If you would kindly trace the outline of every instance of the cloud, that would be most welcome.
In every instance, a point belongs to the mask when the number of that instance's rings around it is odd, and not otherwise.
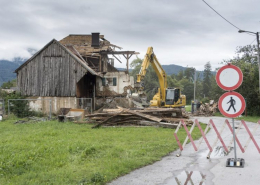
[[[143,0],[139,1],[125,0],[124,1],[116,0],[105,1],[99,0],[92,1],[88,0],[81,0],[73,1],[65,0],[61,1],[43,0],[35,1],[31,0],[21,1],[5,1],[1,0],[0,23],[1,27],[0,36],[1,43],[0,48],[0,58],[5,59],[11,59],[15,57],[29,57],[28,48],[34,48],[39,50],[53,38],[59,40],[70,34],[89,34],[92,32],[99,32],[104,35],[112,43],[121,46],[126,50],[134,50],[141,53],[139,57],[141,58],[145,55],[147,47],[153,46],[159,61],[163,64],[175,64],[185,66],[193,66],[199,69],[203,69],[206,62],[210,61],[213,67],[217,67],[223,59],[228,59],[235,55],[235,50],[237,46],[250,44],[256,37],[245,34],[239,34],[237,29],[232,26],[220,17],[200,0],[187,0],[183,1],[171,0]],[[260,26],[259,17],[260,13],[258,9],[260,2],[253,0],[244,1],[240,0],[212,1],[206,1],[226,18],[238,27],[245,30],[258,31]],[[123,67],[126,65],[116,62],[115,66]]]

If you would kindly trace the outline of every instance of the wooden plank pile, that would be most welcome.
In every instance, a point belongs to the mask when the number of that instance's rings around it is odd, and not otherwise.
[[[217,110],[217,103],[212,100],[208,103],[202,104],[201,104],[198,113],[197,111],[197,115],[210,116],[212,116]]]
[[[154,109],[149,108],[140,110],[135,110],[127,109],[120,107],[116,108],[118,109],[103,109],[103,112],[89,115],[86,116],[88,121],[93,123],[93,122],[97,123],[96,125],[91,128],[97,128],[101,126],[157,126],[167,128],[176,128],[180,120],[180,119],[184,119],[186,123],[186,124],[190,125],[193,122],[189,120],[184,118],[175,118],[171,115],[173,114],[180,115],[181,111],[180,109],[175,109],[171,108],[167,109],[163,108],[152,108]]]

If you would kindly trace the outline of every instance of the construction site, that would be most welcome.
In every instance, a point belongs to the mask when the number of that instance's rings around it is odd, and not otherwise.
[[[192,113],[185,112],[186,100],[186,96],[181,93],[181,89],[177,87],[168,87],[167,82],[167,75],[156,56],[153,47],[148,47],[147,51],[142,62],[140,72],[135,76],[131,76],[129,72],[129,63],[132,56],[136,56],[140,53],[136,51],[124,51],[122,47],[112,43],[99,33],[93,33],[88,35],[72,34],[59,41],[53,39],[24,63],[16,70],[18,91],[27,98],[30,110],[43,113],[49,115],[54,114],[59,121],[72,121],[80,123],[96,123],[95,128],[102,126],[156,126],[170,128],[175,128],[182,118],[189,126],[190,122],[189,118],[192,114],[196,115],[211,115],[217,111],[217,104],[213,102],[199,106],[194,104]],[[151,66],[157,76],[159,86],[152,99],[149,101],[144,90],[144,81],[149,66]],[[125,63],[125,69],[120,70],[115,67],[116,62]],[[8,101],[8,115],[11,109]]]

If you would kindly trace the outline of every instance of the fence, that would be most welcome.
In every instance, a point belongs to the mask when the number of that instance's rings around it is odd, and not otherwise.
[[[53,118],[52,117],[52,100],[50,99],[8,99],[8,116],[11,114],[13,114],[21,118],[33,116],[48,116],[49,119]]]
[[[83,109],[87,112],[92,113],[93,109],[93,103],[92,98],[77,98],[75,99],[76,101],[69,102],[69,104],[63,101],[60,105],[58,100],[49,98],[49,99],[42,98],[38,98],[36,99],[8,99],[8,106],[7,104],[8,110],[8,115],[13,114],[14,114],[19,117],[29,117],[34,115],[37,116],[44,116],[48,115],[48,116],[51,120],[52,114],[53,113],[57,114],[59,110],[64,107],[65,108],[70,108]]]
[[[5,110],[4,101],[3,99],[0,99],[0,115],[4,115],[5,114]]]
[[[207,126],[204,131],[202,129],[197,119],[196,119],[193,124],[189,131],[187,127],[183,120],[180,121],[174,133],[174,136],[177,142],[180,149],[179,153],[175,156],[179,157],[184,149],[184,148],[187,143],[187,142],[189,138],[195,151],[198,151],[199,148],[202,143],[203,139],[204,140],[209,150],[207,157],[209,159],[214,147],[215,147],[218,142],[219,141],[220,141],[226,153],[228,153],[231,151],[233,142],[233,131],[230,124],[228,120],[225,120],[225,121],[222,125],[219,132],[218,130],[212,119],[209,122]],[[245,122],[245,121],[242,120],[236,131],[235,135],[235,139],[242,153],[244,153],[246,150],[251,140],[252,140],[255,146],[259,153],[260,153],[260,149],[256,141],[255,140],[253,135],[257,130],[260,124],[259,120],[252,132],[249,129]],[[237,136],[242,126],[243,125],[245,129],[249,136],[243,147],[239,140]],[[199,129],[202,136],[197,146],[192,138],[191,134],[193,130],[196,125],[197,125]],[[227,125],[231,133],[232,138],[227,146],[221,136],[221,135],[224,130],[226,125]],[[216,134],[216,138],[214,141],[212,147],[206,136],[206,134],[211,125]],[[186,139],[185,139],[183,144],[181,144],[177,135],[177,133],[179,130],[181,126],[183,126],[187,134]]]
[[[91,113],[92,113],[93,109],[92,106],[93,108],[92,104],[93,104],[92,98],[77,98],[77,108],[86,110],[87,111]]]

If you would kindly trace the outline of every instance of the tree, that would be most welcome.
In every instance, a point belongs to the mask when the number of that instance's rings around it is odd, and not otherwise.
[[[178,80],[180,80],[184,78],[184,71],[179,71],[179,72],[176,76],[175,74],[175,79]]]
[[[147,100],[151,100],[156,92],[157,92],[157,88],[159,87],[159,81],[157,76],[153,68],[152,68],[150,64],[148,68],[144,79],[144,91],[145,91],[147,96]],[[131,62],[130,67],[133,68],[133,69],[130,74],[132,77],[133,75],[136,82],[136,76],[139,72],[141,68],[142,60],[143,59],[137,58]]]
[[[211,88],[211,79],[212,75],[211,70],[211,66],[210,62],[208,62],[204,65],[203,80],[203,84],[202,82],[203,88],[203,94],[205,97],[209,97],[210,92]]]
[[[188,103],[189,102],[193,99],[194,88],[194,84],[191,80],[184,78],[181,80],[180,79],[180,83],[182,87],[181,86],[182,94],[186,95],[186,99]]]
[[[184,70],[184,77],[187,79],[193,79],[194,81],[195,68],[189,68],[191,67],[187,68]]]
[[[236,90],[238,92],[244,97],[246,101],[247,113],[250,115],[254,115],[259,116],[260,114],[260,106],[259,101],[260,103],[259,82],[259,74],[257,56],[256,58],[255,54],[257,50],[256,46],[248,45],[249,46],[238,47],[236,51],[236,55],[233,59],[224,61],[225,64],[230,63],[237,66],[242,70],[243,74],[243,82],[241,86]]]
[[[220,88],[217,84],[216,81],[215,76],[212,76],[211,79],[211,87],[210,94],[210,98],[216,101],[218,101],[218,100],[223,93],[225,93],[225,91]]]
[[[12,87],[16,87],[16,79],[14,79],[14,80],[3,83],[1,87],[4,89],[10,89]]]

